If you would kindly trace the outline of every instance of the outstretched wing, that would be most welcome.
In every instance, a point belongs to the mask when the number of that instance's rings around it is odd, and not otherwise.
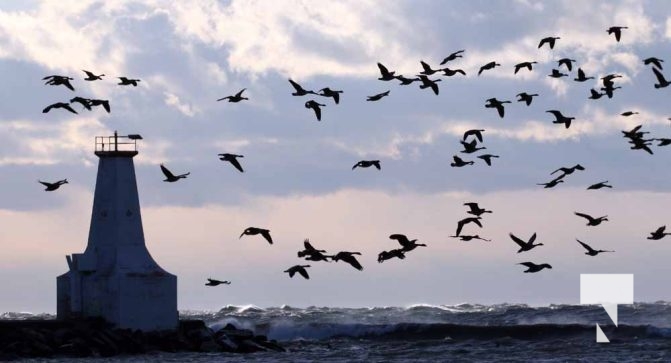
[[[320,121],[321,119],[321,110],[319,106],[317,105],[313,105],[312,107],[315,113],[317,120]]]
[[[521,247],[525,247],[527,246],[527,242],[524,241],[519,238],[511,233],[509,233],[510,238]]]
[[[111,111],[110,105],[108,100],[106,100],[101,103],[104,109],[105,109],[109,114]]]
[[[54,109],[54,104],[50,105],[45,108],[44,108],[42,112],[44,113],[48,113],[53,107]]]
[[[290,79],[289,80],[290,83],[297,92],[304,92],[305,90],[299,84],[294,81]]]
[[[228,160],[235,168],[241,172],[245,172],[244,171],[241,165],[235,157]]]
[[[588,252],[596,252],[595,250],[585,243],[577,239],[575,240],[582,245]]]
[[[301,268],[299,269],[298,270],[298,271],[301,275],[302,276],[306,279],[309,279],[309,276],[306,270],[304,269],[306,268]]]
[[[77,112],[68,105],[64,105],[61,107],[67,110],[72,113],[77,114],[78,114]]]
[[[500,103],[496,105],[496,108],[500,117],[503,118],[504,116],[504,106]]]
[[[397,241],[400,245],[404,247],[408,244],[410,243],[408,237],[403,234],[393,234],[389,236],[389,238]]]
[[[170,179],[175,178],[174,174],[173,174],[162,164],[161,163],[160,167],[163,173],[166,177],[166,178]]]
[[[574,214],[578,216],[582,217],[588,220],[588,221],[592,221],[594,218],[588,215],[583,213],[575,212]]]
[[[309,239],[305,239],[304,242],[304,249],[310,251],[315,251],[316,249],[310,244]]]
[[[74,91],[75,90],[73,86],[70,84],[69,80],[65,79],[67,80],[65,80],[61,83],[66,86],[66,87],[72,91]]]
[[[426,63],[424,61],[420,61],[421,65],[423,68],[424,72],[428,72],[427,73],[432,71],[431,67]]]
[[[238,92],[235,96],[237,98],[241,97],[242,93],[247,89],[245,88],[242,89],[242,90]]]
[[[391,75],[390,74],[387,68],[382,64],[378,62],[377,65],[379,69],[381,74],[383,77],[389,75]]]
[[[269,230],[263,230],[261,233],[262,236],[267,240],[269,244],[273,244],[273,243]]]
[[[556,110],[547,110],[546,113],[550,113],[554,115],[558,122],[563,116],[560,111]]]
[[[363,267],[354,256],[348,256],[351,258],[348,258],[347,262],[351,263],[349,264],[351,265],[358,270],[363,270]]]
[[[661,72],[657,69],[653,67],[652,70],[656,77],[659,83],[662,84],[667,82],[665,78]]]

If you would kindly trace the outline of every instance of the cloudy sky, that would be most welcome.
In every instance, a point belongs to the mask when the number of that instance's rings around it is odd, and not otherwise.
[[[4,1],[0,7],[0,67],[2,74],[0,121],[0,283],[4,288],[0,311],[55,312],[55,277],[68,269],[64,255],[85,250],[97,167],[94,136],[133,133],[145,136],[135,161],[147,247],[162,267],[178,276],[179,309],[217,309],[227,304],[349,306],[520,302],[530,304],[579,303],[579,273],[634,273],[636,301],[669,300],[671,240],[647,241],[648,233],[670,222],[669,148],[653,147],[654,155],[630,149],[620,131],[640,124],[655,137],[671,137],[669,89],[654,89],[655,77],[641,59],[653,56],[670,60],[671,6],[667,1],[595,1],[582,8],[573,1],[335,1],[71,1]],[[467,76],[441,77],[439,97],[416,86],[379,81],[378,61],[402,75],[416,75],[422,59],[434,67],[450,53],[465,48],[464,56],[447,65],[465,70]],[[290,279],[282,271],[295,264],[304,238],[331,252],[360,250],[364,272],[341,263],[312,263],[311,280]],[[600,81],[573,82],[576,72],[557,80],[547,76],[560,58],[571,57],[590,77],[621,73],[613,99],[588,100],[589,89],[601,87]],[[483,147],[500,157],[489,167],[469,154],[463,157],[477,163],[463,168],[451,168],[452,156],[461,153],[460,136],[469,128],[485,128]],[[460,242],[451,238],[469,200],[494,211],[483,219],[484,228],[466,226],[465,233],[491,238],[492,242]],[[321,123],[303,104],[311,97],[292,97],[289,78],[315,90],[327,87],[344,91],[339,106],[328,98],[312,97],[325,105]],[[43,114],[43,107],[76,96],[111,100],[111,114],[100,109],[75,115],[59,109]],[[409,253],[406,259],[376,263],[377,253],[397,247],[388,235],[401,232],[429,245]],[[535,185],[550,180],[553,169],[578,163],[586,167],[552,190]],[[544,246],[518,256],[510,232],[527,239],[535,231]],[[248,225],[269,228],[276,243],[271,246],[258,237],[237,238]],[[44,85],[42,77],[54,74],[71,76],[76,90]],[[216,158],[222,152],[243,153],[244,174]],[[188,179],[164,184],[160,162],[177,172],[192,172]],[[575,238],[617,253],[585,257]],[[504,119],[483,105],[491,97],[510,101]],[[588,227],[574,212],[609,216],[609,221],[597,227]],[[537,274],[522,274],[521,262],[551,263],[554,268]],[[576,118],[569,129],[551,123],[550,108]],[[35,180],[53,181],[64,178],[71,183],[48,194]],[[381,159],[382,170],[350,168],[361,159]],[[232,285],[221,288],[204,288],[205,277],[231,279]],[[249,100],[237,104],[215,101],[244,89]],[[118,75],[142,79],[137,88],[116,86]],[[538,93],[530,108],[514,100],[516,93]],[[513,74],[513,65],[525,61],[538,61],[533,70]],[[612,25],[627,26],[619,43],[605,30]],[[554,49],[536,47],[545,36],[561,36]],[[615,188],[588,192],[588,185],[607,179]],[[85,82],[83,69],[106,75],[102,81]],[[495,59],[501,66],[477,76],[479,67]],[[366,96],[390,90],[390,95],[378,102],[365,102]],[[640,113],[630,117],[619,116],[628,109]]]

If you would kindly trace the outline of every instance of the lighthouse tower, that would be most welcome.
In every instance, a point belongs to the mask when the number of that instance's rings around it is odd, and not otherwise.
[[[177,297],[177,277],[163,270],[153,259],[145,245],[133,159],[137,154],[137,141],[142,137],[138,135],[118,136],[116,132],[112,137],[96,137],[95,153],[99,159],[93,206],[87,247],[84,252],[66,256],[69,271],[57,277],[57,319],[71,319],[91,317],[101,317],[116,327],[149,331],[175,329],[178,324]]]

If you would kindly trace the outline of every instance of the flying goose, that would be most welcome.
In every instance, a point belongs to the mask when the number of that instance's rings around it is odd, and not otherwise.
[[[511,101],[500,101],[495,98],[491,98],[486,100],[485,108],[495,108],[497,111],[500,117],[503,118],[504,116],[504,112],[505,112],[503,104],[507,103],[511,103]]]
[[[614,34],[616,41],[619,42],[621,37],[621,33],[622,29],[628,29],[628,27],[624,26],[612,26],[605,31],[610,35],[610,34]]]
[[[105,74],[95,75],[95,74],[91,72],[86,70],[81,70],[86,73],[87,77],[83,79],[87,81],[102,80],[102,77],[106,75]]]
[[[404,252],[408,252],[414,249],[419,246],[426,246],[426,244],[422,244],[416,243],[417,239],[409,240],[406,235],[402,234],[391,234],[389,237],[390,239],[395,240],[402,246],[402,251]]]
[[[220,156],[219,160],[226,161],[227,161],[231,164],[238,170],[241,172],[245,172],[244,171],[241,165],[237,159],[237,158],[241,158],[245,156],[242,155],[227,153],[222,153],[217,155]]]
[[[358,162],[352,167],[352,171],[353,170],[358,167],[365,168],[367,168],[373,166],[379,170],[381,170],[380,160],[362,160]]]
[[[523,68],[527,68],[530,71],[532,71],[532,65],[538,63],[535,61],[526,61],[528,62],[523,62],[519,63],[514,66],[514,74],[517,74],[519,70]]]
[[[53,191],[58,189],[61,185],[66,184],[68,183],[67,179],[63,179],[53,183],[45,182],[38,180],[38,182],[46,187],[45,191]]]
[[[321,121],[321,110],[320,106],[327,106],[324,104],[320,104],[314,100],[310,100],[304,103],[305,108],[309,108],[313,109],[314,112],[318,121]]]
[[[461,53],[462,53],[466,50],[460,50],[451,54],[444,58],[440,65],[443,65],[448,62],[457,59],[455,58],[460,58],[462,57]]]
[[[563,58],[557,61],[559,66],[557,67],[561,67],[563,65],[566,67],[569,72],[572,71],[572,63],[576,62],[576,60],[567,58]]]
[[[441,81],[440,79],[433,80],[429,79],[426,75],[418,75],[419,78],[422,83],[423,84],[419,86],[421,90],[422,89],[431,88],[435,95],[439,95],[439,89],[437,83]]]
[[[58,102],[53,104],[52,104],[43,109],[42,113],[47,113],[51,110],[57,108],[61,108],[66,110],[72,113],[77,114],[75,110],[71,108],[69,103],[62,102]]]
[[[76,89],[71,85],[70,80],[73,80],[73,78],[65,76],[56,75],[53,75],[42,78],[42,80],[46,80],[45,85],[52,85],[54,86],[63,85],[72,91]]]
[[[480,142],[484,141],[483,140],[482,133],[486,130],[482,129],[470,129],[464,132],[462,140],[465,141],[469,136],[473,136]]]
[[[160,164],[161,171],[162,171],[166,178],[166,179],[162,181],[167,182],[175,182],[179,180],[180,179],[186,179],[189,174],[190,176],[190,172],[178,175],[175,175],[162,164]]]
[[[554,48],[556,40],[561,39],[560,37],[546,37],[542,39],[541,39],[538,45],[538,48],[541,48],[544,44],[548,44],[548,45],[552,50]]]
[[[578,164],[577,164],[572,167],[561,167],[549,174],[553,175],[558,172],[562,172],[562,173],[561,177],[572,174],[573,172],[577,170],[584,171],[585,169],[582,165]]]
[[[644,58],[643,63],[646,65],[652,64],[653,66],[659,68],[661,71],[663,68],[661,63],[665,61],[664,60],[654,57],[650,57],[645,59]]]
[[[298,273],[303,277],[306,279],[309,279],[309,276],[306,270],[306,268],[312,267],[309,265],[295,265],[284,271],[286,273],[288,273],[290,278],[294,278],[292,277],[297,273]]]
[[[361,255],[361,253],[359,252],[352,252],[342,251],[333,256],[331,256],[331,259],[336,262],[341,261],[343,261],[349,264],[356,269],[360,271],[364,269],[363,268],[362,266],[354,256],[355,255]]]
[[[464,206],[468,206],[470,210],[466,212],[466,213],[479,217],[483,214],[486,213],[492,213],[492,211],[491,210],[487,210],[479,207],[478,203],[474,202],[468,202],[463,204]]]
[[[527,106],[530,106],[534,97],[538,96],[538,94],[529,94],[525,92],[523,92],[518,94],[515,96],[519,97],[518,102],[525,102]]]
[[[599,254],[599,253],[608,252],[614,252],[616,251],[608,250],[595,250],[590,246],[583,242],[577,239],[575,240],[582,245],[587,251],[585,254],[591,256],[595,256]]]
[[[344,92],[341,90],[331,90],[331,89],[327,87],[322,89],[321,88],[319,95],[321,96],[328,97],[332,97],[335,103],[335,104],[339,104],[340,94]]]
[[[137,87],[137,83],[141,81],[140,79],[131,79],[124,77],[118,77],[116,78],[120,79],[120,83],[117,84],[125,86],[130,85]]]
[[[487,239],[483,238],[478,235],[461,235],[457,236],[449,236],[452,238],[458,238],[462,241],[463,241],[467,242],[475,239],[476,240],[481,240],[487,242],[491,242],[491,239]]]
[[[491,159],[494,158],[499,158],[499,155],[487,154],[481,154],[483,155],[478,155],[477,158],[484,160],[487,165],[490,166],[491,166]]]
[[[486,149],[486,147],[477,147],[477,139],[473,139],[471,142],[460,141],[464,148],[465,149],[460,152],[462,153],[466,153],[468,154],[476,152],[480,150]]]
[[[554,78],[568,77],[568,74],[561,73],[558,69],[554,69],[553,67],[551,74],[547,76]]]
[[[595,218],[589,215],[583,213],[575,212],[574,213],[574,214],[580,217],[584,218],[588,220],[587,226],[597,226],[603,222],[604,221],[608,221],[608,220],[607,216],[603,216]]]
[[[587,186],[587,190],[597,190],[603,188],[612,188],[612,186],[607,184],[609,182],[607,181],[603,181],[589,186],[588,188]]]
[[[474,161],[464,161],[460,158],[454,154],[453,159],[455,161],[450,164],[453,167],[462,167],[466,165],[470,165],[474,164]]]
[[[566,128],[569,128],[572,120],[575,120],[575,117],[569,117],[563,116],[561,112],[557,110],[547,110],[546,113],[550,113],[554,115],[556,119],[556,120],[551,123],[558,124],[564,124]]]
[[[665,232],[666,227],[665,225],[658,228],[658,229],[653,232],[651,232],[649,237],[646,238],[649,240],[659,240],[663,238],[668,235],[671,235],[671,233],[669,233]]]
[[[546,263],[541,264],[537,264],[530,262],[521,262],[523,263],[519,263],[519,265],[523,265],[527,267],[528,269],[523,272],[528,273],[533,273],[538,272],[544,269],[545,268],[551,269],[553,267],[552,266]]]
[[[403,249],[393,249],[389,251],[382,251],[382,252],[378,254],[378,259],[376,260],[380,263],[381,263],[392,258],[394,258],[405,259],[405,255]]]
[[[300,85],[291,79],[290,79],[288,80],[295,90],[296,91],[291,94],[294,96],[304,96],[308,94],[316,94],[314,91],[310,90],[306,90]]]
[[[534,244],[534,240],[535,241],[537,236],[535,232],[528,241],[524,241],[517,237],[511,233],[509,233],[510,238],[517,244],[520,246],[518,253],[525,252],[530,250],[536,247],[544,245],[542,243]]]
[[[420,74],[427,75],[432,75],[435,73],[440,71],[440,69],[432,69],[426,62],[422,61],[420,61],[420,63],[423,69],[424,70],[420,72]]]
[[[467,224],[473,223],[482,228],[482,225],[480,221],[481,217],[468,217],[459,221],[457,227],[456,231],[455,236],[460,236],[460,234],[464,226]]]
[[[224,98],[217,99],[217,101],[227,100],[231,103],[235,103],[239,102],[243,100],[248,100],[248,98],[247,97],[243,97],[242,94],[246,89],[247,88],[244,88],[234,95],[230,96],[222,97]]]
[[[208,282],[204,284],[207,286],[217,286],[222,284],[229,285],[232,283],[229,281],[224,281],[208,278]]]
[[[387,91],[371,96],[367,96],[367,101],[378,101],[383,98],[389,95],[390,91],[388,89]]]
[[[396,78],[394,77],[395,72],[391,72],[382,64],[378,62],[377,65],[381,74],[381,77],[377,79],[379,80],[386,81],[390,81]]]
[[[493,69],[497,66],[501,66],[501,64],[494,62],[496,61],[492,61],[486,64],[479,68],[478,75],[479,77],[480,75],[483,71]]]
[[[574,81],[580,82],[584,82],[590,79],[594,79],[595,78],[591,76],[587,78],[584,72],[581,68],[578,68],[577,73],[577,78],[574,78]]]
[[[304,239],[304,250],[298,252],[297,255],[300,258],[305,257],[306,260],[313,261],[324,261],[328,262],[329,256],[323,254],[327,252],[324,250],[318,250],[311,245],[309,239]]]
[[[273,244],[273,242],[272,238],[268,229],[259,228],[255,227],[247,227],[242,233],[239,238],[240,238],[245,235],[249,235],[251,236],[260,234],[269,244]]]
[[[656,68],[652,68],[652,70],[655,75],[657,79],[657,83],[653,85],[655,86],[654,87],[658,89],[660,88],[664,88],[671,84],[671,82],[667,81],[661,72]]]
[[[442,69],[443,73],[443,75],[450,77],[451,77],[457,74],[461,74],[465,76],[466,74],[466,72],[464,70],[460,69],[453,69],[455,70],[446,67]]]

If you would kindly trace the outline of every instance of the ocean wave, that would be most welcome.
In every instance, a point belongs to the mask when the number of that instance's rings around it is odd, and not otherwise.
[[[298,324],[287,322],[269,324],[259,331],[257,326],[256,332],[280,341],[309,340],[321,340],[341,338],[396,340],[406,341],[434,339],[443,340],[485,340],[507,338],[526,340],[583,338],[595,339],[595,325],[573,324],[498,325],[492,326],[451,324],[421,324],[409,323],[372,325],[362,324],[322,324],[318,323]],[[671,338],[671,328],[663,328],[647,325],[620,325],[619,327],[609,326],[600,326],[610,340],[620,340],[624,341],[645,338]]]

